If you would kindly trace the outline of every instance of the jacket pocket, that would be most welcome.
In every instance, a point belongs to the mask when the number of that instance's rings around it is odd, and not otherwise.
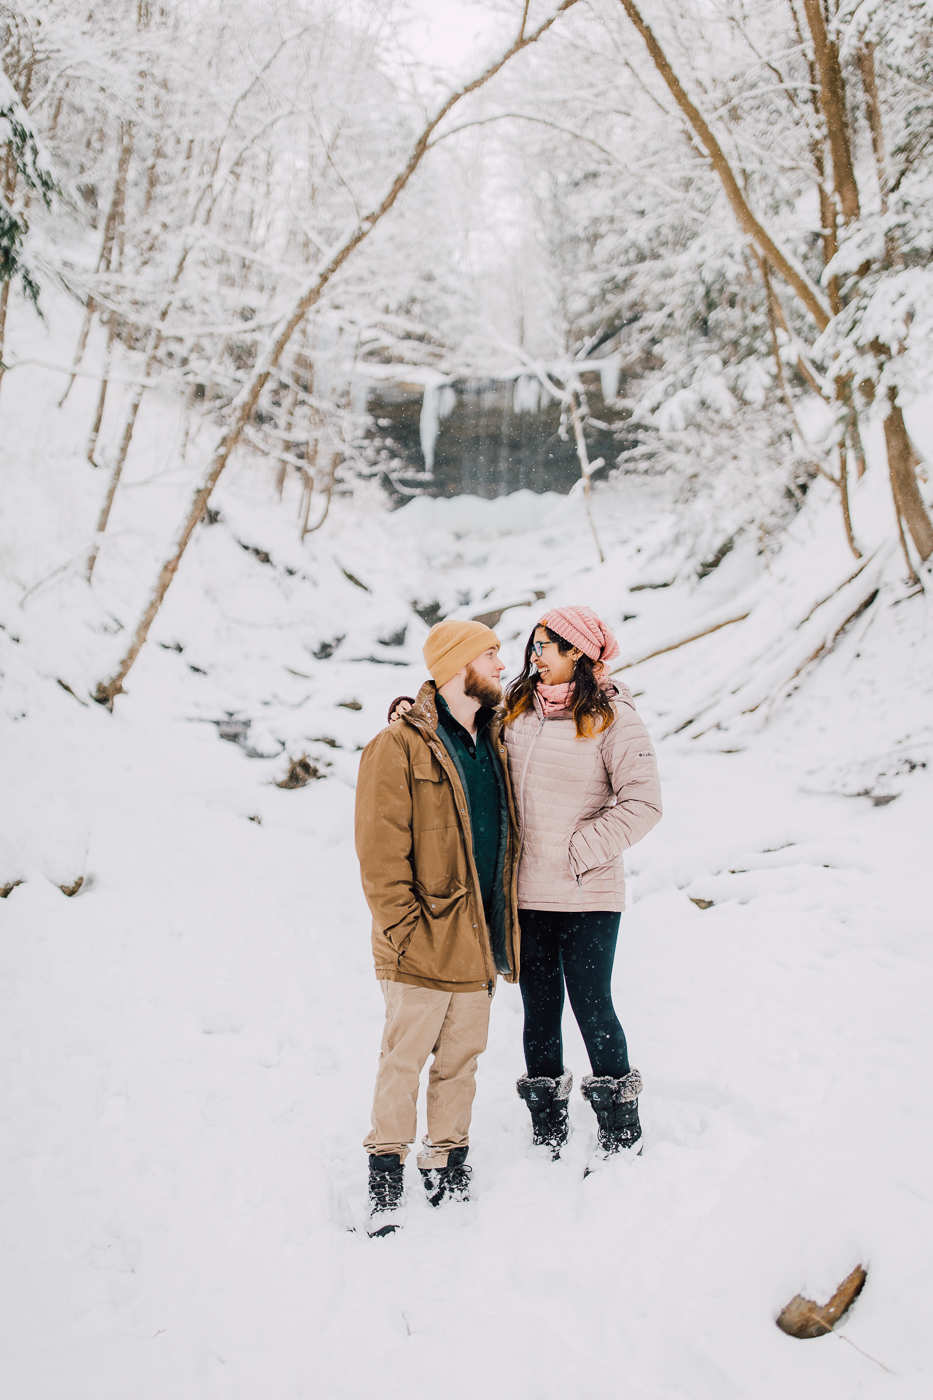
[[[413,888],[421,906],[421,914],[409,940],[399,956],[399,966],[404,973],[442,981],[480,981],[485,979],[486,971],[478,929],[474,930],[469,907],[470,892],[462,885],[449,886],[443,893],[435,892],[416,882]]]
[[[587,845],[584,839],[579,841],[576,849],[574,843],[576,838],[582,836],[579,830],[573,833],[568,844],[568,858],[572,873],[578,885],[598,873],[612,870],[619,858],[599,859]]]
[[[458,819],[452,788],[441,765],[433,757],[412,765],[412,789],[413,827],[416,837],[426,832],[434,832],[457,825]]]
[[[416,881],[414,885],[414,892],[421,905],[424,916],[430,920],[441,921],[448,918],[454,907],[461,902],[468,893],[466,887],[456,883],[442,893],[429,891],[424,885]]]

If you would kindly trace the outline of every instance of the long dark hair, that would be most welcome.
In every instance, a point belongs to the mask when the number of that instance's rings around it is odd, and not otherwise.
[[[575,662],[570,695],[570,707],[575,723],[578,737],[588,737],[602,732],[614,722],[615,714],[610,699],[601,686],[596,663],[582,653]],[[505,696],[504,724],[511,724],[522,714],[531,709],[540,676],[534,667],[533,645],[537,626],[532,632],[526,644],[523,670],[508,686]],[[564,656],[573,649],[574,645],[543,624],[539,624],[550,640],[556,644],[560,653]]]

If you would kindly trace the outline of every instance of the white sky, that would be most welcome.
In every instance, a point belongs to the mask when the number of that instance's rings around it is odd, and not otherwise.
[[[472,72],[479,54],[488,44],[494,33],[516,27],[520,11],[513,0],[499,0],[492,6],[485,0],[407,0],[413,17],[406,36],[414,53],[427,64],[446,73],[464,76]]]

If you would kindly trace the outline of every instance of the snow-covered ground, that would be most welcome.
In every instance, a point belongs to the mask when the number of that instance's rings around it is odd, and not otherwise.
[[[571,1397],[609,1394],[640,1400],[822,1400],[930,1394],[929,1315],[933,1301],[933,1042],[929,862],[933,756],[933,654],[929,597],[903,586],[880,464],[856,488],[854,510],[872,601],[820,662],[803,665],[865,599],[830,597],[853,572],[834,504],[819,482],[780,546],[763,557],[750,539],[699,583],[663,485],[643,480],[599,488],[594,501],[608,562],[599,567],[579,500],[520,495],[496,502],[418,500],[391,515],[374,496],[338,502],[322,531],[298,542],[294,500],[277,501],[268,467],[241,461],[215,493],[221,521],[201,527],[113,715],[87,700],[120,655],[207,447],[207,429],[186,439],[178,405],[150,396],[91,590],[80,576],[104,481],[81,457],[96,386],[81,379],[60,411],[61,375],[28,365],[9,374],[0,390],[2,767],[0,886],[22,880],[0,904],[0,984],[3,1079],[0,1208],[0,1394],[13,1400],[283,1400],[323,1396]],[[465,616],[506,607],[498,625],[511,675],[538,607],[590,602],[617,628],[626,661],[746,611],[749,617],[625,672],[660,750],[666,818],[631,856],[631,892],[615,975],[616,1000],[644,1083],[645,1155],[582,1180],[596,1120],[575,1094],[572,1144],[558,1165],[535,1155],[514,1080],[522,1070],[518,989],[499,984],[472,1132],[473,1203],[432,1211],[412,1178],[406,1231],[381,1241],[363,1235],[365,1135],[382,1012],[351,841],[357,751],[381,726],[389,699],[420,684],[425,625],[412,602]],[[798,1342],[774,1327],[775,1314],[798,1291],[823,1302],[859,1261],[869,1270],[865,1291],[834,1335]],[[323,776],[297,791],[274,785],[304,755]],[[68,348],[23,325],[35,359],[62,362]],[[568,1012],[567,1061],[578,1077],[589,1068]],[[241,745],[220,740],[218,720],[250,720]]]

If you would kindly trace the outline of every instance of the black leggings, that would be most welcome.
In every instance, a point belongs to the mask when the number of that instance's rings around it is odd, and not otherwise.
[[[630,1072],[626,1039],[611,1000],[611,976],[621,914],[606,911],[570,913],[521,909],[519,914],[521,930],[521,961],[520,986],[525,1012],[523,1043],[528,1076],[557,1078],[564,1072],[561,1029],[565,980],[571,1006],[585,1043],[593,1074],[618,1078]]]

